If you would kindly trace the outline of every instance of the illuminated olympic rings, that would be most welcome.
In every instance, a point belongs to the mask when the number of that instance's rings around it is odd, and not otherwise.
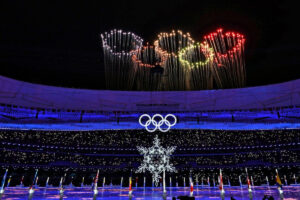
[[[162,115],[158,114],[153,115],[151,119],[151,116],[147,114],[144,114],[140,116],[139,120],[139,124],[144,127],[145,127],[148,132],[153,132],[157,130],[158,129],[162,132],[166,132],[170,130],[170,128],[176,124],[177,123],[177,119],[175,115],[171,114],[169,114],[164,117]],[[166,118],[171,117],[174,119],[174,122],[172,123]],[[144,124],[142,121],[143,118],[147,117],[147,120]],[[162,129],[161,126],[165,124],[167,127],[166,129]],[[151,124],[155,127],[153,129],[149,129],[149,127]],[[155,120],[157,119],[154,119],[158,117],[161,119],[158,121]]]

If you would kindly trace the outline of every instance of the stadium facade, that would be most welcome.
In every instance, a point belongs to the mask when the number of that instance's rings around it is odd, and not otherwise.
[[[21,185],[34,187],[36,196],[43,195],[40,189],[45,187],[72,188],[75,184],[82,192],[84,187],[91,188],[96,176],[95,172],[98,171],[104,193],[111,195],[110,190],[120,186],[131,187],[132,170],[137,168],[143,160],[135,147],[139,145],[149,146],[155,134],[159,135],[164,146],[177,145],[176,150],[170,159],[178,172],[167,174],[167,187],[188,188],[189,180],[195,180],[195,188],[207,189],[218,192],[217,185],[224,185],[218,181],[218,173],[222,168],[225,190],[234,190],[234,185],[246,189],[243,185],[250,179],[244,171],[246,167],[251,177],[251,184],[262,191],[255,193],[256,197],[263,196],[265,188],[277,184],[275,169],[280,171],[283,176],[284,185],[290,187],[292,192],[284,194],[293,198],[298,190],[299,174],[299,166],[300,90],[300,80],[291,81],[284,83],[264,86],[234,89],[195,91],[182,91],[148,92],[75,89],[38,85],[15,80],[0,76],[0,150],[1,156],[0,161],[1,173],[6,174],[9,170],[10,176],[6,189],[8,193],[12,193],[19,187],[7,187]],[[138,122],[139,117],[145,113],[152,115],[156,113],[164,114],[173,113],[177,118],[177,123],[168,133],[148,133]],[[139,188],[153,185],[149,173],[141,174],[134,173],[135,186],[134,195],[146,196],[138,193]],[[272,187],[273,195],[277,195],[276,187]],[[35,178],[38,171],[39,185]],[[89,195],[88,191],[81,194]],[[183,193],[176,191],[178,195]]]

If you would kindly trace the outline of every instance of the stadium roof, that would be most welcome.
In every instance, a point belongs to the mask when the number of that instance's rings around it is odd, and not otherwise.
[[[101,111],[128,111],[132,112],[139,111],[148,111],[157,112],[166,111],[175,112],[206,111],[229,110],[263,109],[268,108],[293,106],[300,105],[300,79],[283,83],[263,86],[235,89],[212,90],[196,91],[169,91],[149,92],[127,91],[96,90],[76,89],[48,86],[24,82],[0,76],[0,103],[5,104],[33,108],[72,110]]]

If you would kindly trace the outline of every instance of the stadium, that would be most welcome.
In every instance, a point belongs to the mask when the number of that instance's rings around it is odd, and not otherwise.
[[[262,41],[245,32],[246,28],[251,23],[243,18],[238,26],[230,26],[233,19],[228,16],[228,24],[214,25],[201,33],[201,37],[195,37],[187,31],[171,29],[166,32],[157,31],[157,37],[145,34],[135,34],[130,28],[140,33],[146,28],[135,29],[124,22],[106,21],[114,25],[118,24],[128,29],[113,28],[109,29],[104,25],[97,33],[97,51],[101,58],[99,62],[101,83],[99,87],[91,81],[89,86],[82,86],[87,77],[68,83],[68,79],[51,76],[51,72],[46,70],[51,54],[50,50],[45,51],[48,57],[41,61],[34,53],[35,45],[31,43],[29,53],[20,45],[10,52],[10,42],[22,43],[22,40],[12,40],[13,34],[2,41],[0,62],[3,67],[0,76],[0,200],[16,199],[141,199],[290,199],[300,199],[300,77],[296,70],[285,77],[281,67],[278,73],[267,71],[262,83],[253,84],[256,71],[248,69],[248,63],[261,64],[267,62],[255,61],[258,54],[251,57],[248,42]],[[35,67],[31,72],[27,64],[34,66],[45,62],[45,72],[36,72],[42,79],[36,82]],[[274,66],[280,62],[281,56],[286,63],[285,54],[272,56]],[[150,16],[147,25],[158,29]],[[64,70],[51,66],[52,70],[63,74]],[[117,17],[132,16],[124,11],[124,16],[118,12]],[[216,15],[214,23],[225,17]],[[267,80],[271,77],[280,77],[274,82]],[[98,71],[87,69],[91,76]],[[131,5],[122,5],[135,12]],[[177,13],[171,9],[165,15]],[[3,30],[9,32],[11,28],[7,25]],[[252,47],[252,51],[260,51],[257,47]],[[63,14],[55,20],[61,21]],[[204,22],[198,26],[209,26]],[[66,66],[65,73],[71,73]],[[63,57],[57,53],[53,57]],[[208,7],[215,4],[205,3]],[[186,30],[191,26],[182,26]],[[78,71],[79,75],[83,75],[83,71]],[[245,16],[238,12],[237,16]],[[170,6],[175,10],[180,8]],[[187,16],[189,12],[182,12]],[[86,13],[92,9],[92,5]]]

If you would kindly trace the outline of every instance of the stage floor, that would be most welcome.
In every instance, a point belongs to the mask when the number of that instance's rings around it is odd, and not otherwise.
[[[0,200],[38,200],[47,199],[82,200],[94,200],[92,199],[103,200],[111,199],[114,200],[122,200],[129,199],[128,194],[128,188],[113,187],[99,188],[99,192],[97,196],[94,196],[92,190],[89,188],[73,188],[65,189],[63,197],[60,195],[57,188],[43,188],[35,189],[34,195],[30,196],[28,194],[28,188],[14,188],[6,188],[5,193],[1,196]],[[133,188],[132,199],[141,200],[148,200],[152,199],[155,200],[162,199],[162,192],[161,188]],[[195,199],[199,199],[203,200],[210,199],[220,199],[220,194],[218,188],[195,188],[194,193]],[[261,200],[265,194],[273,196],[275,200],[280,199],[278,191],[276,187],[254,187],[253,192],[253,200]],[[238,187],[226,187],[225,190],[225,199],[230,199],[231,196],[238,200],[240,199],[244,200],[249,199],[247,187],[242,188]],[[283,188],[284,190],[284,200],[296,200],[300,199],[300,186],[287,186]],[[178,187],[180,188],[167,188],[167,200],[171,200],[173,196],[189,195],[189,188]]]

